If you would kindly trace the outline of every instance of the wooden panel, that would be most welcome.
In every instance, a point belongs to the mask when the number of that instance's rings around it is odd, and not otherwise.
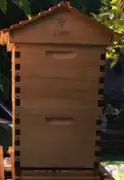
[[[24,28],[21,28],[13,33],[12,32],[11,40],[12,42],[35,43],[61,43],[69,43],[88,44],[105,45],[110,44],[110,35],[106,33],[105,32],[102,28],[100,28],[96,25],[90,24],[85,21],[85,20],[74,17],[71,13],[67,12],[61,12],[57,13],[52,14],[54,15],[46,16],[44,19],[43,17],[39,20],[32,23],[27,26],[25,24]],[[63,21],[63,25],[61,25],[61,21]]]
[[[20,60],[20,66],[16,65],[16,69],[20,69],[20,82],[16,82],[16,94],[21,96],[21,102],[15,100],[16,106],[15,112],[16,120],[16,134],[15,141],[16,145],[15,147],[17,159],[16,160],[16,166],[36,168],[47,167],[45,168],[54,167],[72,167],[70,168],[78,167],[93,168],[95,162],[99,160],[99,143],[100,137],[99,133],[96,134],[97,126],[96,128],[97,121],[100,115],[100,108],[97,107],[97,102],[99,99],[99,77],[104,74],[100,72],[100,59],[102,48],[95,48],[79,46],[73,46],[27,45],[19,45],[21,53]],[[18,107],[21,103],[21,109]],[[100,132],[99,127],[98,128],[98,132]]]
[[[42,98],[53,98],[58,99],[62,98],[65,99],[72,100],[72,103],[75,103],[74,100],[76,101],[80,101],[81,104],[87,106],[88,106],[90,102],[90,105],[97,105],[97,100],[99,97],[98,90],[97,85],[98,87],[98,84],[88,83],[80,81],[67,80],[51,79],[44,79],[28,80],[29,79],[25,80],[21,83],[21,93],[22,101],[32,101],[32,103],[37,99],[41,100],[42,103]],[[29,87],[31,87],[30,91],[29,92]],[[31,85],[34,84],[34,86]],[[94,96],[91,95],[94,94]],[[92,94],[91,92],[92,90]]]
[[[0,146],[0,179],[3,180],[4,180],[4,163],[3,152],[3,148],[4,147]]]
[[[96,149],[95,145],[96,137],[96,122],[95,120],[100,113],[98,109],[96,108],[83,107],[83,102],[78,102],[60,99],[47,99],[31,100],[25,102],[24,103],[22,99],[21,118],[24,121],[21,121],[21,166],[30,167],[64,167],[81,167],[93,167],[93,163],[95,160],[95,155],[94,153]],[[73,118],[72,124],[68,125],[55,125],[47,122],[46,120],[48,118],[55,119],[66,119]],[[31,143],[28,143],[28,148],[27,145],[27,141],[30,142],[31,139]],[[27,132],[27,128],[31,130]],[[38,157],[38,153],[40,156]]]
[[[39,168],[60,167],[83,167],[87,168],[89,167],[93,167],[96,158],[95,156],[96,146],[95,148],[96,135],[95,130],[96,132],[96,125],[94,115],[85,116],[80,110],[78,115],[71,114],[72,110],[68,110],[68,114],[63,112],[59,110],[62,114],[56,113],[57,109],[50,113],[43,114],[43,110],[40,114],[28,114],[29,111],[23,112],[22,117],[27,123],[21,122],[21,144],[20,148],[21,154],[20,159],[21,157],[21,167],[35,167]],[[47,123],[45,116],[46,117],[59,119],[63,117],[63,119],[74,118],[73,122],[69,125],[64,123],[62,124]],[[90,120],[84,125],[84,119]],[[91,124],[91,118],[93,122]],[[29,130],[27,132],[27,126]],[[29,121],[26,120],[29,119]],[[42,112],[42,117],[41,115]]]
[[[100,64],[101,66],[100,57],[102,49],[103,48],[98,48],[98,49],[94,47],[93,48],[89,47],[77,46],[76,45],[72,46],[73,45],[67,46],[60,46],[62,45],[56,46],[44,46],[46,45],[38,46],[31,45],[29,46],[24,45],[20,46],[22,52],[21,56],[23,60],[21,62],[21,66],[23,70],[22,72],[21,70],[21,77],[23,76],[26,80],[26,78],[30,79],[39,78],[39,79],[43,78],[47,79],[48,78],[72,78],[78,80],[80,79],[84,81],[94,82],[98,83],[100,71]],[[60,51],[64,53],[62,54],[65,54],[65,50],[67,52],[73,51],[75,55],[74,57],[71,56],[70,58],[65,56],[64,57],[63,59],[59,59],[52,56],[47,56],[46,50],[47,51],[52,51],[56,52]],[[61,53],[60,56],[61,58]]]

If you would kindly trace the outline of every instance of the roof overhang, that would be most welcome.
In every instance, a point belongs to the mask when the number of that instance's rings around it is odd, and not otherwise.
[[[18,24],[12,25],[10,28],[1,30],[0,33],[0,43],[2,46],[7,45],[8,52],[9,51],[11,51],[13,46],[13,42],[12,44],[10,41],[11,32],[14,32],[23,27],[26,26],[31,23],[39,19],[45,17],[43,16],[50,15],[52,13],[57,11],[58,10],[64,11],[68,11],[72,13],[77,17],[81,19],[83,21],[85,21],[89,23],[94,26],[95,26],[104,32],[105,32],[106,35],[110,37],[110,45],[114,44],[113,43],[113,41],[119,41],[121,39],[122,35],[114,32],[112,29],[110,29],[102,24],[101,24],[94,19],[89,17],[86,15],[81,13],[77,10],[69,5],[69,3],[65,3],[61,2],[56,6],[51,8],[47,11],[44,11],[33,17],[29,20],[22,21]]]
[[[7,32],[1,31],[0,34],[0,44],[3,46],[7,46],[7,51],[12,51],[13,46],[14,44],[10,42],[10,36],[9,32]]]

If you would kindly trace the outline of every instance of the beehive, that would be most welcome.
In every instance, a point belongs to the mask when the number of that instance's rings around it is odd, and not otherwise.
[[[80,169],[92,170],[94,167],[100,159],[100,117],[101,109],[103,105],[102,94],[104,90],[103,88],[104,79],[105,47],[112,43],[114,36],[113,32],[89,17],[80,13],[66,3],[61,3],[56,7],[54,7],[48,11],[42,13],[28,21],[24,21],[17,25],[14,25],[9,29],[2,31],[2,44],[7,43],[8,49],[12,51],[12,91],[13,121],[14,128],[13,137],[13,144],[15,148],[15,164],[16,170],[61,169],[71,170]]]

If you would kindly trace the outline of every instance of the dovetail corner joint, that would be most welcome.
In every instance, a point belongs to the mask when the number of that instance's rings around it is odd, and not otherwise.
[[[15,134],[16,136],[20,136],[20,129],[15,129]]]
[[[95,151],[95,157],[100,157],[100,153],[101,155],[100,151]]]
[[[101,136],[101,130],[96,130],[96,136]]]
[[[16,94],[20,93],[20,87],[16,87],[15,89],[15,93],[18,93]]]
[[[15,76],[15,80],[16,82],[20,82],[20,76],[16,75],[18,76]]]
[[[95,144],[96,146],[100,146],[101,145],[101,141],[96,141]]]
[[[99,83],[102,84],[104,84],[104,77],[100,77],[99,79]]]
[[[20,118],[16,118],[15,120],[15,124],[18,125],[20,124]]]
[[[15,53],[15,58],[20,58],[20,53],[21,52],[17,51]]]
[[[15,99],[15,104],[16,106],[20,106],[20,99]]]
[[[104,101],[102,100],[98,100],[98,107],[103,107],[104,105]]]
[[[96,125],[101,125],[101,120],[99,118],[96,122]]]
[[[99,96],[100,95],[103,95],[104,93],[104,89],[102,88],[101,87],[98,91]]]
[[[100,72],[105,72],[105,67],[106,66],[102,65],[100,67]]]
[[[20,146],[20,140],[15,140],[15,146]]]
[[[106,60],[106,53],[102,53],[101,56],[101,60]]]
[[[16,157],[20,156],[20,151],[19,150],[15,150],[15,156],[18,156]],[[18,162],[20,161],[15,161]]]
[[[20,64],[15,64],[15,70],[20,70]]]
[[[95,161],[97,162],[94,162],[94,169],[99,169],[99,162]]]

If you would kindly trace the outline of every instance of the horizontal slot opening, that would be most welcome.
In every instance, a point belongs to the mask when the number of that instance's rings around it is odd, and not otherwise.
[[[71,51],[59,50],[61,51],[46,51],[46,55],[52,57],[50,58],[59,59],[71,59],[75,58],[76,54],[75,52]]]
[[[45,117],[46,122],[51,125],[58,125],[56,126],[60,125],[58,126],[64,126],[71,125],[73,123],[74,119],[71,117]]]

